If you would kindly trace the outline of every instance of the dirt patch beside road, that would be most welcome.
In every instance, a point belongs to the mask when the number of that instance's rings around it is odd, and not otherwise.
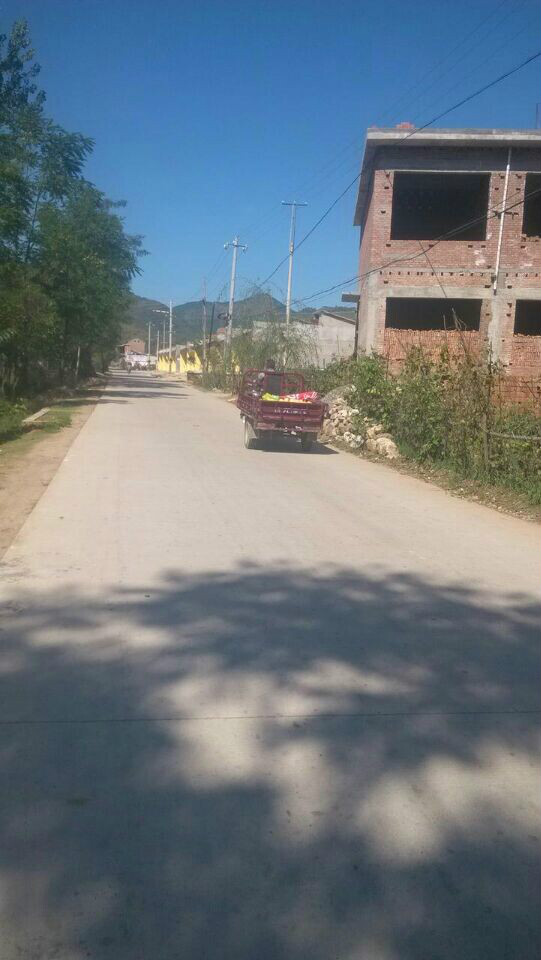
[[[53,477],[78,433],[94,409],[98,396],[95,391],[87,397],[74,399],[71,403],[53,407],[48,417],[58,417],[56,432],[48,432],[47,426],[33,430],[17,439],[0,445],[0,557],[2,557]],[[65,413],[67,426],[63,426],[60,415]]]

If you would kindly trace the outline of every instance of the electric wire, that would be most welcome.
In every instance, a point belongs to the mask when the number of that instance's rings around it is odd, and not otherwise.
[[[427,247],[400,256],[380,264],[363,273],[356,275],[327,288],[318,291],[314,293],[292,301],[291,303],[306,302],[345,286],[351,283],[362,281],[372,274],[389,267],[397,263],[410,261],[431,252],[438,244],[459,234],[469,227],[491,219],[525,203],[526,200],[541,193],[541,188],[528,192],[522,199],[503,207],[492,208],[490,212],[466,222],[430,241]]]
[[[435,116],[420,126],[411,131],[397,142],[401,143],[422,131],[457,109],[516,73],[541,56],[541,50],[530,56],[514,67],[490,81]],[[359,180],[361,176],[361,171],[355,177],[333,201],[316,222],[295,246],[295,252],[303,245],[327,217],[338,203]],[[262,283],[262,286],[275,275],[278,270],[288,259],[290,255],[285,255]]]

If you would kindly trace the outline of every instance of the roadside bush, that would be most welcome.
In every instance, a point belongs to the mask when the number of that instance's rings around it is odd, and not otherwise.
[[[201,383],[205,389],[211,390],[213,389],[226,390],[228,380],[226,372],[223,368],[213,368],[202,372]]]
[[[498,365],[472,355],[465,346],[461,356],[451,357],[445,348],[437,359],[432,359],[419,348],[411,348],[398,375],[390,375],[385,359],[377,355],[336,360],[323,369],[304,364],[306,384],[323,396],[340,387],[349,386],[352,390],[348,403],[359,411],[353,422],[355,431],[362,434],[365,430],[364,418],[380,423],[393,437],[402,455],[410,459],[443,467],[455,476],[483,483],[504,486],[526,495],[532,503],[541,504],[541,419],[533,412],[497,407],[498,381],[504,374]],[[262,366],[266,357],[277,356],[276,339],[257,339],[253,331],[246,331],[235,338],[236,373],[228,375],[222,364],[203,375],[203,384],[209,388],[234,389],[245,368]],[[287,364],[302,369],[302,348],[296,355],[297,363]]]
[[[402,453],[411,458],[422,462],[428,460],[440,460],[445,457],[447,444],[447,423],[445,397],[445,383],[448,378],[447,364],[443,361],[439,364],[432,363],[420,349],[413,349],[407,356],[400,374],[395,382],[392,410],[389,417],[389,427]]]
[[[16,438],[22,431],[22,421],[27,414],[26,406],[22,403],[11,403],[4,399],[0,398],[0,442]]]
[[[396,381],[387,375],[385,359],[375,354],[370,356],[362,356],[352,363],[352,378],[351,382],[353,387],[351,403],[354,407],[358,408],[360,417],[366,417],[383,424],[388,430],[392,426],[396,401]]]
[[[351,405],[359,409],[361,419],[365,416],[383,423],[388,428],[391,422],[396,387],[393,379],[387,376],[385,360],[377,354],[369,356],[362,355],[356,359],[352,357],[333,361],[323,369],[311,368],[305,370],[305,378],[310,388],[316,390],[323,396],[342,386],[352,386]]]
[[[437,359],[431,358],[417,347],[410,350],[398,375],[390,376],[384,358],[375,355],[336,361],[323,370],[309,370],[306,375],[310,385],[324,395],[338,387],[348,385],[353,387],[350,405],[360,410],[353,427],[361,434],[364,429],[363,417],[382,424],[392,435],[402,455],[408,458],[446,468],[457,477],[507,487],[526,495],[532,503],[541,503],[541,420],[535,413],[497,406],[498,382],[504,374],[499,365],[472,355],[465,346],[461,356],[451,358],[445,349]]]
[[[502,478],[508,486],[526,495],[533,503],[541,504],[541,420],[531,413],[517,410],[502,411],[492,422],[488,443],[489,472],[492,479]]]
[[[410,458],[446,467],[457,476],[476,481],[508,487],[526,495],[534,503],[541,503],[541,420],[534,413],[510,408],[498,409],[495,403],[496,387],[503,372],[497,364],[471,356],[466,350],[457,358],[450,358],[445,350],[435,362],[418,350],[411,350],[396,381],[396,391],[391,430],[401,452]]]
[[[355,367],[357,363],[353,358],[347,358],[333,361],[324,368],[320,368],[313,366],[308,367],[304,371],[306,383],[309,389],[315,390],[323,397],[333,390],[339,387],[352,385],[353,381]]]
[[[445,353],[438,365],[443,372],[446,436],[445,460],[456,470],[465,476],[474,479],[486,479],[490,471],[487,455],[486,438],[494,410],[493,403],[493,390],[495,381],[502,373],[490,360],[484,361],[473,358],[466,352],[451,362]]]

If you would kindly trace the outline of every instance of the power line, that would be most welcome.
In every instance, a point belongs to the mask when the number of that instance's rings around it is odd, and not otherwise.
[[[502,44],[492,49],[488,55],[470,71],[460,77],[460,80],[450,86],[440,95],[429,103],[426,109],[431,109],[436,103],[440,102],[460,86],[464,81],[478,72],[480,68],[495,58],[499,58],[501,51],[510,46],[508,45],[532,26],[528,22],[510,36],[506,37]]]
[[[466,52],[461,58],[460,62],[473,51],[480,41],[476,41],[473,45],[467,42],[496,16],[509,0],[502,0],[499,4],[456,44],[431,68],[420,77],[393,105],[380,115],[381,120],[390,114],[395,103],[397,107],[414,91],[423,85],[428,77],[437,72],[442,65],[447,62],[452,55],[466,45]],[[349,160],[348,154],[352,150],[357,151],[360,147],[359,139],[355,138],[339,151],[320,168],[320,173],[315,173],[309,180],[305,181],[304,192],[335,178],[339,168],[344,166]],[[264,228],[258,230],[254,236],[250,234],[252,243],[273,230],[277,222],[281,206],[276,202],[263,217],[257,217],[242,229],[242,233],[248,233],[254,228]],[[495,29],[499,29],[511,16],[516,14],[516,7],[512,4],[512,9],[501,17],[496,24],[491,26],[481,39],[485,41],[487,36],[491,35]],[[298,247],[315,230],[356,181],[358,177],[342,193],[303,239],[299,242]],[[223,250],[211,268],[204,273],[210,281],[220,269],[225,259]],[[455,61],[451,68],[439,74],[439,79],[446,76],[456,65]],[[416,95],[414,101],[419,100],[421,95]],[[282,261],[276,269],[277,270],[286,261]],[[324,192],[325,186],[316,195]],[[512,39],[519,34],[514,34]],[[425,88],[422,94],[426,94]],[[268,279],[274,275],[274,271]],[[508,37],[506,43],[510,41]],[[519,33],[523,32],[524,27]]]
[[[351,283],[362,281],[372,274],[395,264],[416,259],[430,251],[440,243],[462,232],[469,227],[493,218],[521,205],[531,197],[541,194],[541,188],[529,192],[522,199],[503,207],[492,208],[491,212],[471,220],[441,235],[429,244],[426,248],[422,248],[418,251],[403,255],[392,259],[372,268],[364,273],[356,275],[334,285],[294,301],[295,303],[299,303],[314,299]]]
[[[531,192],[522,199],[503,208],[494,208],[491,214],[476,218],[442,235],[431,242],[428,248],[423,248],[419,251],[397,257],[381,264],[363,273],[347,279],[328,288],[319,291],[294,302],[305,302],[354,282],[362,281],[372,274],[397,263],[413,260],[425,254],[426,249],[431,250],[438,244],[449,238],[482,221],[491,219],[511,209],[524,203],[526,199],[541,193],[541,188]]]
[[[401,139],[405,140],[413,136],[455,110],[469,102],[477,96],[506,79],[536,59],[541,55],[541,50],[467,96],[406,135]],[[311,228],[296,245],[295,249],[299,248],[315,231],[360,178],[360,172],[354,178],[335,199]],[[252,221],[249,227],[276,219],[278,214],[278,205],[275,205],[263,219]],[[477,32],[501,7],[506,0],[502,0],[498,7],[486,18],[477,25],[471,33]],[[207,274],[208,279],[222,266],[223,252]],[[267,283],[287,260],[289,256],[285,256],[263,282],[263,284]],[[460,42],[445,56],[444,61],[461,46]],[[355,140],[343,150],[339,152],[339,156],[357,144]],[[320,182],[328,179],[329,173],[320,178]],[[336,162],[332,160],[323,167],[331,166]],[[342,160],[335,169],[333,173],[346,161]],[[433,73],[434,68],[422,77],[425,77]],[[263,235],[269,231],[264,231]]]
[[[311,235],[319,226],[336,205],[358,180],[361,177],[359,173],[355,178],[332,203],[318,220],[296,245],[295,250],[297,250]],[[263,285],[269,281],[283,264],[288,260],[288,255],[281,260],[275,268],[263,282]]]
[[[431,76],[438,73],[438,82],[455,68],[457,62],[462,62],[476,47],[496,30],[501,28],[511,16],[515,16],[517,12],[516,6],[512,2],[508,13],[503,12],[496,24],[491,25],[484,34],[471,45],[471,39],[487,24],[494,19],[503,7],[507,4],[509,0],[502,0],[487,16],[482,19],[441,58],[436,64],[423,74],[380,116],[379,125],[385,117],[390,115],[393,109],[401,104]],[[352,150],[358,151],[360,147],[359,138],[356,137],[325,162],[314,175],[304,182],[304,187],[296,192],[303,192],[312,191],[313,187],[334,180],[340,168],[347,164],[350,159],[348,155]],[[280,211],[280,206],[277,201],[263,217],[256,216],[241,232],[248,233],[255,227],[257,231],[255,235],[250,234],[251,241],[259,240],[275,228]],[[225,261],[223,250],[211,268],[203,271],[209,281],[220,269]],[[465,48],[465,52],[459,61],[454,61],[451,67],[441,73],[441,66],[447,62],[458,50]],[[426,86],[421,93],[415,96],[413,102],[419,100],[422,95],[426,95]],[[494,57],[495,51],[491,56],[482,61],[481,65]],[[318,190],[316,197],[326,190],[326,185],[322,190]],[[519,6],[524,7],[526,0],[522,0]],[[514,39],[519,34],[514,34],[510,39]],[[523,32],[526,28],[522,28],[519,33]],[[509,43],[508,36],[505,43]],[[313,229],[318,229],[316,224]],[[356,162],[354,167],[358,169]]]
[[[304,297],[295,299],[291,303],[304,304],[308,301],[355,282],[361,282],[374,273],[393,265],[397,263],[406,262],[425,256],[433,273],[437,273],[428,256],[429,252],[433,250],[435,246],[446,240],[463,232],[470,227],[494,218],[524,204],[527,199],[541,194],[541,187],[526,194],[523,198],[504,207],[499,206],[492,208],[489,213],[474,218],[443,234],[429,242],[428,246],[422,248],[418,251],[402,255],[380,264],[361,274],[356,275],[331,286]],[[269,293],[264,290],[263,285],[244,277],[264,293]],[[266,316],[263,314],[255,314],[252,319]],[[447,298],[447,294],[442,285],[443,292]]]
[[[466,44],[466,53],[448,69],[441,74],[439,79],[448,75],[455,67],[457,62],[462,62],[475,48],[481,41],[476,41],[472,44],[468,45],[467,41],[484,26],[497,15],[501,8],[507,4],[509,0],[502,0],[489,15],[485,17],[463,38],[433,67],[424,74],[409,89],[414,90],[423,84],[426,78],[433,74],[457,51]],[[334,176],[340,167],[349,161],[347,154],[353,149],[358,150],[360,146],[358,138],[354,138],[341,149],[320,168],[322,176],[316,173],[312,178],[304,182],[304,186],[296,191],[298,193],[311,191],[316,186]],[[247,233],[255,226],[266,224],[277,219],[279,212],[277,204],[260,221],[257,217],[243,232]],[[511,16],[516,14],[516,8],[513,8],[485,33],[482,38],[483,42],[493,33],[495,29],[499,29]],[[252,243],[256,240],[267,234],[272,227],[251,237]],[[380,116],[385,117],[392,113],[392,106]],[[527,25],[513,35],[512,39],[527,28]],[[395,103],[402,103],[408,94],[402,96]],[[421,98],[418,94],[413,102]],[[527,0],[521,0],[523,5]],[[509,43],[508,36],[505,43]]]
[[[356,275],[327,288],[320,290],[315,293],[293,300],[292,303],[301,304],[354,282],[364,281],[367,277],[380,270],[401,262],[409,261],[425,255],[434,274],[435,270],[427,254],[438,244],[459,234],[470,227],[496,217],[524,204],[526,200],[541,193],[541,187],[526,194],[523,198],[508,205],[503,208],[499,205],[490,209],[488,213],[472,219],[430,241],[429,246],[423,247],[420,242],[421,250],[397,257],[376,266],[362,274]],[[255,281],[250,281],[250,278],[244,278],[265,293],[263,286]]]
[[[511,76],[541,56],[541,49],[517,65],[481,87],[431,119],[408,133],[397,142],[400,143],[412,137],[457,109]],[[324,212],[319,219],[297,244],[295,249],[299,248],[315,231],[326,218],[338,203],[359,180],[361,176],[361,170]],[[270,280],[289,257],[285,256],[262,283],[263,285]]]
[[[472,53],[482,40],[485,45],[488,38],[508,20],[510,16],[516,16],[517,9],[515,5],[511,4],[511,9],[484,33],[481,39],[476,39],[472,44],[468,43],[476,33],[498,14],[502,7],[506,5],[509,0],[502,0],[488,16],[484,18],[456,44],[431,68],[413,85],[409,87],[401,97],[395,103],[397,107],[409,99],[411,94],[420,87],[424,89],[413,99],[414,103],[419,100],[427,93],[425,82],[430,75],[437,74],[438,86],[447,75],[455,70],[456,66]],[[459,58],[454,60],[449,67],[440,72],[440,67],[461,50],[465,50]],[[431,81],[430,88],[434,87],[434,81]],[[391,111],[387,111],[383,116],[388,116]],[[410,101],[407,107],[411,107]]]
[[[440,113],[429,121],[417,128],[402,139],[407,139],[422,130],[446,116],[450,113],[469,102],[476,97],[514,74],[541,56],[541,50],[540,50],[523,61],[519,64],[507,71],[474,92]]]

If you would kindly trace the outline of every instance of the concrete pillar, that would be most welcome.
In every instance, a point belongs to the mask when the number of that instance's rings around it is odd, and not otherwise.
[[[380,316],[380,307],[385,294],[380,282],[378,274],[372,274],[365,279],[361,295],[361,307],[359,337],[359,351],[370,354],[376,348],[378,341],[378,324]]]

